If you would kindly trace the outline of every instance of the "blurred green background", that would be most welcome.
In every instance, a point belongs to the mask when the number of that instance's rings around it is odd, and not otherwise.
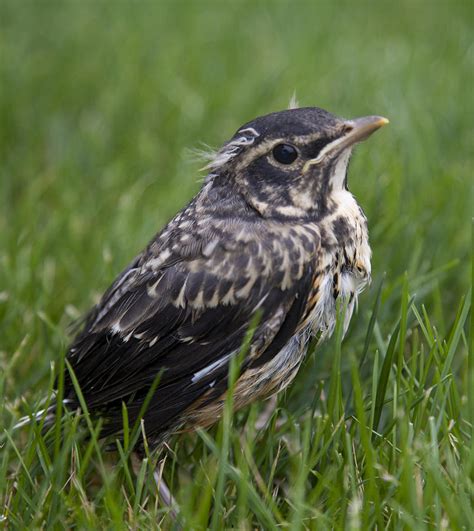
[[[65,423],[65,438],[56,430],[54,453],[48,454],[36,423],[23,430],[3,430],[33,409],[47,392],[51,364],[66,349],[68,324],[85,312],[124,267],[199,188],[204,175],[191,150],[224,143],[240,125],[258,115],[285,108],[294,92],[303,106],[319,106],[346,118],[376,113],[388,117],[391,124],[355,150],[348,183],[367,214],[373,251],[373,287],[364,293],[341,350],[334,339],[309,357],[289,391],[279,394],[278,408],[266,428],[255,432],[255,417],[267,404],[261,403],[236,415],[236,430],[218,429],[173,439],[165,473],[191,527],[219,529],[224,512],[228,528],[254,529],[272,521],[271,529],[383,529],[472,528],[472,425],[474,372],[468,359],[467,302],[459,303],[469,288],[474,128],[474,5],[472,1],[342,1],[124,2],[0,0],[0,435],[0,527],[25,528],[149,529],[162,516],[150,470],[124,483],[128,465],[108,456],[111,466],[103,470],[101,448],[91,457],[90,444],[76,445],[77,416]],[[376,292],[385,273],[380,308],[375,311]]]
[[[85,311],[115,276],[165,222],[197,192],[203,176],[190,151],[205,144],[219,147],[241,124],[259,115],[285,108],[294,91],[303,106],[319,106],[347,118],[371,113],[387,116],[392,123],[356,151],[350,173],[350,185],[369,218],[375,282],[386,272],[383,312],[390,312],[391,300],[398,303],[401,280],[407,270],[410,291],[426,304],[442,329],[452,320],[456,301],[467,290],[470,238],[473,126],[473,10],[471,1],[287,2],[279,1],[193,2],[44,2],[0,1],[0,328],[0,355],[7,361],[17,354],[15,393],[37,388],[38,379],[44,378],[64,339],[65,324]],[[361,307],[370,308],[375,289],[362,297]],[[352,325],[363,333],[367,322]]]

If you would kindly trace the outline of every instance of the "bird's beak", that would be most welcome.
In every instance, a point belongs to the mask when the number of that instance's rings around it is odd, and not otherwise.
[[[368,116],[345,121],[344,133],[338,138],[325,146],[320,152],[316,158],[309,161],[310,165],[317,164],[327,157],[328,155],[332,157],[340,153],[347,148],[355,144],[364,140],[381,127],[389,123],[389,119],[379,116]]]
[[[387,118],[379,116],[368,116],[346,121],[346,129],[347,133],[340,139],[343,146],[347,147],[356,143],[364,140],[370,136],[374,132],[390,122]]]

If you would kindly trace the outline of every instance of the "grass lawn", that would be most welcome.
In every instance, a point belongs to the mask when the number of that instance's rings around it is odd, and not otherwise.
[[[431,529],[474,529],[474,396],[473,319],[470,311],[472,278],[473,64],[474,7],[470,1],[333,2],[329,1],[141,2],[45,2],[0,0],[0,526],[9,529],[171,529],[174,525],[166,509],[158,501],[152,472],[157,459],[166,457],[163,474],[180,504],[185,529]],[[319,106],[348,118],[372,113],[387,116],[392,123],[355,151],[349,175],[350,187],[367,214],[373,252],[373,284],[359,300],[359,309],[344,340],[337,336],[309,356],[293,385],[279,399],[265,426],[255,428],[267,404],[259,403],[223,420],[211,430],[174,437],[160,456],[150,455],[137,473],[132,470],[129,440],[109,453],[93,435],[97,427],[70,415],[45,438],[36,424],[13,431],[17,419],[38,409],[41,399],[48,395],[68,342],[67,325],[83,313],[152,236],[198,189],[203,175],[191,149],[222,144],[243,123],[256,116],[285,108],[294,90],[302,106]]]

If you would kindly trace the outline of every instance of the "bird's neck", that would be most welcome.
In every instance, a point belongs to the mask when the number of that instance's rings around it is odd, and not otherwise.
[[[237,218],[245,221],[249,221],[261,219],[261,214],[251,205],[247,202],[243,196],[237,189],[233,189],[227,185],[221,184],[217,179],[204,185],[200,192],[193,201],[196,209],[198,209],[203,213],[209,214],[216,218],[228,219]]]

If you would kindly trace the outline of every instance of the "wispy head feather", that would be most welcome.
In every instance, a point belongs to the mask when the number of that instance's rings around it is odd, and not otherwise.
[[[259,134],[254,128],[250,127],[239,130],[236,136],[231,140],[225,144],[217,151],[206,145],[201,148],[192,150],[191,152],[194,159],[204,161],[205,165],[201,169],[210,171],[210,177],[220,168],[240,153],[243,148],[252,144],[259,135]]]
[[[288,109],[296,109],[300,107],[296,96],[296,91],[294,91],[292,96],[291,97],[289,102]]]
[[[225,144],[214,156],[207,165],[206,169],[214,171],[227,163],[239,153],[240,153],[243,147],[253,144],[255,140],[260,134],[253,128],[246,128],[238,131],[240,135]]]

